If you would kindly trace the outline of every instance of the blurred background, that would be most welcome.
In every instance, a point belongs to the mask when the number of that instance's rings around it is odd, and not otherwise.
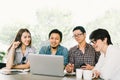
[[[56,28],[63,32],[63,39],[61,45],[62,45],[68,48],[68,49],[73,46],[76,45],[76,41],[72,38],[72,29],[76,26],[82,26],[86,29],[87,35],[86,41],[89,42],[89,34],[95,29],[99,28],[103,28],[108,30],[111,36],[113,44],[119,46],[120,46],[120,1],[118,0],[0,0],[0,52],[2,52],[6,53],[8,48],[14,39],[16,35],[16,34],[20,28],[28,28],[30,31],[32,35],[32,43],[35,48],[36,46],[37,52],[37,54],[43,44],[44,45],[48,45],[48,35],[51,30],[55,28]],[[0,55],[2,56],[5,55],[1,53]]]

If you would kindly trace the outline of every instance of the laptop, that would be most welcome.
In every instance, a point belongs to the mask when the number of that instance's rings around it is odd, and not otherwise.
[[[64,76],[64,60],[63,56],[52,55],[38,54],[30,54],[28,57],[28,58],[30,62],[30,72],[33,74],[50,75],[48,76]]]

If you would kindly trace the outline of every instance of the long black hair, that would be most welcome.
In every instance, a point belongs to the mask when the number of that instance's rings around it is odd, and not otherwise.
[[[31,34],[29,30],[25,28],[24,29],[20,29],[17,34],[14,40],[14,42],[17,41],[21,42],[21,39],[22,34],[25,32],[29,33],[31,37]],[[32,40],[31,38],[30,43],[28,46],[31,46]],[[8,49],[8,52],[12,46],[12,43],[11,45]],[[19,48],[22,44],[23,43],[19,43],[21,44],[16,48]]]

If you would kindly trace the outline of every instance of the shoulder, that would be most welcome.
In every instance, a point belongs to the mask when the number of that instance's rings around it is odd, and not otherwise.
[[[33,53],[37,52],[36,51],[36,48],[32,46],[28,46],[27,48],[28,52]]]
[[[96,52],[92,45],[87,43],[86,47],[87,49],[87,50]]]
[[[118,46],[110,45],[109,44],[108,49],[112,49],[115,50],[113,49],[118,50],[120,49]]]
[[[73,50],[78,48],[78,45],[76,45],[72,47],[71,46],[70,50]]]
[[[16,48],[15,52],[18,53],[16,52],[21,52],[21,48],[19,47],[20,48]]]
[[[49,49],[50,49],[50,46],[42,46],[41,49],[42,50],[46,49],[44,50]]]
[[[78,45],[76,45],[72,47],[68,50],[71,51],[76,51],[78,49]]]
[[[39,54],[46,54],[50,53],[50,46],[42,46],[40,49]]]
[[[63,52],[68,53],[68,49],[66,47],[59,45],[58,47],[58,51],[62,52],[63,54]]]
[[[33,46],[28,47],[31,49],[37,49]]]
[[[67,49],[67,48],[61,45],[57,46],[61,49]]]
[[[119,53],[120,55],[120,48],[118,46],[110,45],[109,44],[107,51],[107,52],[112,53]]]
[[[66,55],[68,54],[68,49],[66,47],[59,45],[57,50],[57,54]]]
[[[87,43],[86,46],[88,48],[94,49],[92,45]]]
[[[31,46],[29,46],[29,49],[33,50],[37,49],[35,47]]]

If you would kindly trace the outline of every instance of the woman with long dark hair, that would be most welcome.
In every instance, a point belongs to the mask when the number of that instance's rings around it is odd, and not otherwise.
[[[7,59],[6,68],[11,69],[11,68],[18,69],[26,69],[30,68],[30,64],[28,59],[28,55],[31,53],[35,53],[35,48],[31,46],[32,41],[31,34],[29,30],[25,28],[26,29],[20,29],[17,34],[15,38],[15,39],[11,45],[8,50],[8,55]]]

